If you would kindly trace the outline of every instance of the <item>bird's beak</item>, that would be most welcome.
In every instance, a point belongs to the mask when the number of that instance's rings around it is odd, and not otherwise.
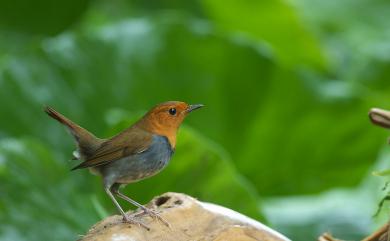
[[[189,105],[189,106],[186,111],[186,113],[192,112],[192,111],[200,108],[204,106],[203,104],[196,104],[192,105]]]
[[[375,124],[385,128],[390,128],[390,111],[388,111],[376,108],[374,108],[370,110],[369,115],[371,121]]]

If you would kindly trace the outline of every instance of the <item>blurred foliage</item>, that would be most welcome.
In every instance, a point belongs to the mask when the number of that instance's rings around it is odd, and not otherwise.
[[[122,129],[156,103],[168,100],[182,100],[192,103],[204,103],[207,107],[189,117],[179,137],[177,151],[168,168],[155,177],[127,187],[124,192],[143,203],[165,191],[185,192],[206,201],[219,203],[263,221],[262,201],[286,198],[290,195],[317,195],[333,188],[355,188],[371,169],[385,140],[386,133],[369,125],[366,113],[371,106],[389,108],[390,46],[390,3],[386,1],[282,1],[171,1],[156,2],[134,1],[70,1],[59,4],[46,0],[35,2],[7,0],[0,3],[0,117],[0,138],[1,221],[0,240],[37,240],[48,239],[53,230],[58,230],[58,241],[74,238],[103,216],[116,211],[102,191],[99,178],[82,171],[67,173],[75,163],[68,163],[73,144],[70,136],[65,136],[64,129],[44,115],[41,107],[47,103],[101,137],[107,137]],[[293,240],[313,240],[317,231],[308,233],[306,229],[330,231],[313,218],[294,232],[292,228],[302,224],[296,216],[289,225],[283,224],[275,227],[287,232]],[[358,225],[346,225],[345,238],[353,237]],[[271,223],[281,223],[268,211]],[[334,224],[340,221],[336,218],[327,221]],[[42,232],[50,224],[52,229]]]
[[[318,43],[312,34],[307,31],[297,17],[295,12],[286,2],[281,0],[267,1],[262,1],[248,0],[244,2],[239,2],[231,0],[205,0],[204,3],[207,12],[211,19],[215,21],[217,26],[220,26],[227,31],[238,32],[255,41],[272,43],[273,48],[277,59],[283,63],[289,65],[295,65],[298,63],[301,65],[310,64],[318,67],[322,66],[324,61],[321,50]]]
[[[69,27],[80,18],[82,14],[86,11],[90,1],[88,0],[55,1],[45,0],[30,1],[26,0],[14,0],[12,1],[4,0],[0,2],[0,26],[5,30],[12,31],[16,30],[25,32],[31,34],[45,34],[50,35],[59,33]]]

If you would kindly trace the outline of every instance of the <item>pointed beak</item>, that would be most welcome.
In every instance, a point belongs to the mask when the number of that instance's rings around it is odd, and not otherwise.
[[[388,111],[376,108],[372,108],[369,113],[369,117],[373,123],[382,127],[386,128],[390,128],[390,111]]]
[[[186,111],[186,113],[192,112],[192,111],[200,108],[204,106],[203,104],[196,104],[192,105],[189,105],[189,106]]]

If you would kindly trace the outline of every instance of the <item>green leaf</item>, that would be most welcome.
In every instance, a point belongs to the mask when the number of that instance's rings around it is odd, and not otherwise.
[[[390,174],[390,169],[386,169],[388,170],[377,171],[373,171],[372,174],[376,176],[389,176]]]
[[[256,42],[265,42],[269,44],[277,59],[286,66],[305,65],[311,65],[315,67],[325,67],[325,60],[323,54],[318,42],[312,34],[306,29],[294,8],[284,1],[280,0],[276,1],[272,0],[259,1],[253,0],[238,1],[228,0],[202,0],[207,15],[219,26],[223,29],[232,33],[238,33]]]
[[[107,137],[107,125],[104,121],[102,112],[115,107],[132,111],[141,109],[145,111],[160,102],[170,100],[182,100],[192,103],[204,103],[206,107],[188,118],[185,122],[227,149],[239,171],[254,184],[258,192],[264,195],[315,193],[335,186],[353,186],[357,184],[375,159],[379,145],[383,142],[384,133],[370,126],[366,114],[373,103],[385,103],[386,99],[377,99],[376,95],[364,95],[365,91],[350,82],[333,81],[308,71],[299,74],[281,66],[261,50],[246,42],[240,42],[215,30],[209,22],[189,18],[173,13],[167,13],[149,18],[132,19],[96,27],[90,27],[81,32],[66,33],[44,41],[35,48],[4,58],[0,68],[1,78],[0,101],[7,104],[0,107],[0,115],[8,117],[0,120],[4,135],[30,135],[42,137],[57,149],[70,149],[71,140],[63,137],[63,129],[41,112],[42,105],[49,104],[98,136]],[[346,179],[345,170],[350,174]]]
[[[34,34],[38,35],[40,34],[53,35],[59,33],[78,21],[84,12],[86,11],[90,1],[88,0],[80,0],[60,1],[53,4],[53,2],[48,0],[38,0],[33,2],[26,0],[19,0],[13,1],[9,0],[0,1],[0,28],[8,30],[11,34],[16,30],[24,37],[31,37],[27,34]]]
[[[92,205],[91,200],[95,194],[97,185],[91,179],[87,180],[79,173],[73,173],[70,177],[68,167],[62,162],[63,158],[56,157],[49,147],[34,139],[24,138],[22,139],[1,139],[0,146],[1,171],[0,175],[1,189],[0,210],[1,214],[0,240],[66,240],[77,239],[78,234],[83,234],[87,227],[98,221],[98,216]]]

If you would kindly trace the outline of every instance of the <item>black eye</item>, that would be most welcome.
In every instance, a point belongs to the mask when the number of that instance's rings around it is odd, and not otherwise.
[[[174,108],[170,108],[169,111],[170,116],[171,115],[175,115],[176,113],[176,109]]]

